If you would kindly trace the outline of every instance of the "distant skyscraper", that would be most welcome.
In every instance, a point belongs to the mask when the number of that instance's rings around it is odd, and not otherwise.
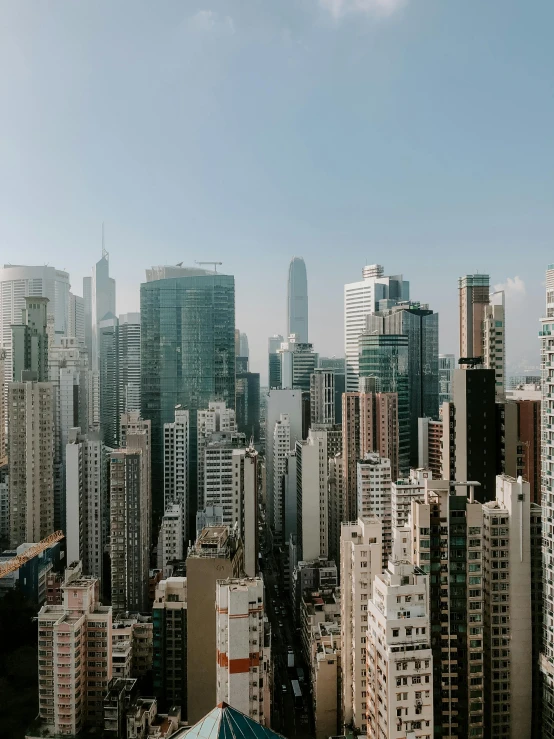
[[[91,368],[95,370],[99,370],[100,357],[99,336],[99,323],[108,317],[116,316],[116,291],[115,280],[109,276],[109,253],[103,248],[102,257],[93,267],[90,285],[90,304],[91,327],[90,331],[91,341],[91,357],[92,361]],[[85,302],[85,316],[88,321],[88,308]],[[84,295],[88,300],[88,285],[86,291],[84,283]],[[89,330],[85,324],[85,339]]]
[[[296,336],[291,335],[285,343],[284,341],[279,351],[279,355],[281,359],[281,385],[283,389],[299,389],[309,394],[310,390],[310,377],[317,365],[318,361],[318,355],[314,352],[312,344],[299,342]]]
[[[366,316],[380,308],[380,301],[391,301],[395,302],[409,300],[409,283],[403,280],[402,275],[384,276],[384,268],[380,265],[373,264],[363,268],[363,280],[345,285],[344,292],[345,348],[346,362],[346,392],[358,392],[359,361],[358,344],[359,337],[366,329]],[[388,307],[385,303],[382,307]]]
[[[141,342],[140,313],[127,313],[119,316],[117,349],[118,353],[118,415],[131,411],[140,411],[140,400]]]
[[[450,402],[452,399],[452,381],[453,373],[456,368],[455,356],[452,354],[439,354],[439,363],[438,367],[439,377],[439,410],[443,402]]]
[[[260,437],[260,374],[248,371],[248,359],[244,357],[239,358],[247,364],[245,369],[239,368],[237,359],[236,384],[236,421],[238,430],[246,435],[247,442],[252,437],[255,443],[259,443]]]
[[[152,420],[152,458],[154,509],[159,515],[163,506],[163,424],[173,421],[175,405],[180,404],[190,412],[191,463],[189,470],[189,530],[194,531],[197,506],[196,489],[197,462],[196,457],[196,412],[215,400],[226,402],[229,407],[235,407],[235,353],[234,349],[235,297],[234,277],[204,270],[180,268],[171,268],[172,277],[152,280],[141,285],[141,339],[144,350],[141,357],[141,398],[142,416]],[[150,272],[149,277],[165,276],[165,270],[156,269]]]
[[[289,267],[287,305],[287,335],[295,334],[299,343],[308,344],[308,290],[306,268],[303,258],[299,257],[293,257]]]
[[[247,334],[242,332],[240,334],[239,346],[240,352],[239,356],[249,358],[249,344]]]
[[[31,298],[27,297],[20,321],[12,327],[12,349],[13,375],[14,381],[31,380],[42,382],[48,381],[48,344],[47,319],[48,299],[40,297]],[[31,373],[22,378],[22,372]]]
[[[460,358],[482,357],[484,341],[483,322],[485,315],[485,307],[490,303],[489,292],[489,275],[483,274],[473,274],[461,277],[458,282],[459,294],[460,343],[459,354]]]
[[[111,313],[98,322],[96,329],[96,346],[98,363],[97,367],[99,375],[99,400],[100,422],[104,443],[111,448],[117,448],[119,444],[119,410],[118,391],[119,387],[118,346],[118,319]]]
[[[278,352],[284,340],[282,335],[277,334],[268,338],[268,385],[269,389],[276,389],[282,387],[281,380],[281,358]]]
[[[77,296],[70,292],[69,295],[69,312],[68,331],[67,333],[68,337],[73,337],[83,344],[85,343],[85,317],[84,298]]]

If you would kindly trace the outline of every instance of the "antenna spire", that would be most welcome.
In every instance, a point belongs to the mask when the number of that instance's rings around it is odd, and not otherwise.
[[[104,222],[102,222],[102,257],[105,258],[109,258],[109,255],[105,248],[105,231]]]

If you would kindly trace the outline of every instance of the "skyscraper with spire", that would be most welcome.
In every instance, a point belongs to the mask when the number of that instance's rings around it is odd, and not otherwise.
[[[305,263],[302,257],[293,257],[290,263],[288,281],[287,306],[287,337],[295,333],[298,343],[308,344],[308,295],[307,276]]]

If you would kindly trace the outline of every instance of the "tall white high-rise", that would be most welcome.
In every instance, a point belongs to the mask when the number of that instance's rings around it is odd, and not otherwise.
[[[290,263],[288,279],[287,308],[287,335],[296,335],[298,343],[308,344],[308,292],[306,268],[305,263],[302,257],[293,257]]]
[[[301,556],[304,561],[310,561],[320,558],[327,558],[328,552],[329,508],[328,473],[328,454],[327,431],[310,429],[308,437],[305,441],[299,440],[296,443],[297,495],[297,538]]]
[[[346,373],[346,392],[357,392],[359,388],[359,353],[358,340],[360,336],[366,329],[366,316],[379,309],[379,300],[389,300],[395,302],[409,300],[409,283],[403,280],[402,275],[384,276],[384,268],[380,265],[373,264],[363,268],[363,277],[362,281],[346,284],[344,288],[344,315],[345,337]]]
[[[13,379],[19,382],[20,378],[13,378],[12,353],[12,324],[22,324],[22,311],[26,306],[25,297],[48,297],[47,312],[49,319],[53,322],[54,338],[68,335],[70,294],[69,274],[53,267],[43,266],[4,265],[0,270],[0,342],[6,353],[5,374],[7,383]]]
[[[84,298],[69,292],[69,310],[68,327],[67,336],[76,338],[80,344],[85,344],[85,313]]]
[[[237,431],[231,432],[216,432],[212,434],[204,450],[204,500],[206,506],[223,508],[223,523],[231,528],[238,519],[238,509],[233,499],[233,455],[235,449],[244,449],[246,445],[245,435]]]
[[[390,460],[373,453],[367,453],[357,464],[357,510],[359,519],[376,516],[382,521],[383,561],[383,571],[386,567],[392,548],[391,511],[391,469]]]
[[[278,541],[282,540],[285,520],[285,507],[284,492],[285,486],[283,478],[287,470],[287,459],[291,449],[291,443],[290,438],[291,430],[289,418],[287,414],[282,414],[276,423],[273,432],[273,510],[274,532]]]
[[[119,315],[117,348],[118,354],[118,401],[119,415],[131,411],[139,411],[141,396],[140,390],[141,374],[141,334],[140,313],[128,313]]]
[[[183,527],[184,521],[182,506],[178,503],[172,503],[166,506],[158,538],[157,557],[157,562],[158,568],[162,570],[164,579],[171,577],[173,570],[173,562],[183,560],[184,556],[184,531]]]
[[[258,572],[258,557],[259,549],[258,526],[258,453],[253,446],[242,449],[233,449],[232,456],[233,481],[232,498],[236,521],[243,542],[244,556],[244,571],[248,577],[254,577]]]
[[[198,507],[200,511],[204,506],[209,504],[205,501],[204,471],[205,467],[204,461],[205,455],[205,449],[210,440],[213,433],[220,432],[233,432],[237,430],[236,421],[235,410],[227,407],[225,402],[215,402],[210,402],[207,409],[197,410],[197,485]]]
[[[171,423],[164,424],[164,509],[167,510],[170,505],[176,504],[180,506],[185,528],[183,534],[186,541],[187,533],[186,529],[187,513],[188,488],[189,446],[189,412],[178,405],[175,409],[175,420]]]

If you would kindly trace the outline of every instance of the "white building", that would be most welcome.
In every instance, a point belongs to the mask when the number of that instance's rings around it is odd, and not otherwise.
[[[254,719],[264,726],[269,726],[270,722],[268,694],[270,679],[270,656],[269,633],[265,632],[264,615],[264,586],[261,577],[219,580],[216,585],[217,651],[217,704],[224,702]]]
[[[157,563],[158,569],[162,570],[163,576],[165,578],[171,577],[173,570],[172,562],[184,560],[184,523],[181,505],[177,503],[172,503],[167,506],[163,517],[158,537],[157,556]]]
[[[432,474],[430,470],[418,468],[410,470],[410,477],[406,479],[401,479],[391,483],[391,499],[392,529],[404,526],[408,524],[411,512],[411,501],[415,499],[423,499],[425,492],[425,481],[432,478]]]
[[[295,334],[291,334],[286,341],[282,343],[278,352],[281,362],[281,387],[284,389],[299,389],[310,392],[310,378],[316,367],[318,362],[318,355],[314,352],[312,344],[306,343],[301,343],[299,339]]]
[[[140,411],[141,391],[140,387],[141,381],[141,330],[140,313],[128,313],[119,315],[117,348],[118,354],[118,393],[119,415],[132,411]]]
[[[273,435],[273,462],[272,466],[273,470],[273,510],[274,532],[278,542],[284,538],[285,500],[284,498],[285,484],[284,476],[287,470],[287,461],[291,446],[290,439],[291,430],[289,418],[287,414],[282,414],[274,426]]]
[[[427,739],[433,736],[433,665],[429,605],[429,576],[405,562],[390,561],[387,570],[374,578],[372,598],[368,602],[366,711],[367,715],[367,734],[369,738],[406,739]]]
[[[83,346],[85,342],[85,329],[84,306],[84,298],[69,292],[69,299],[68,337],[74,337]]]
[[[290,423],[290,450],[294,449],[297,440],[302,438],[302,391],[287,389],[271,389],[267,395],[266,414],[266,477],[267,507],[269,522],[272,528],[276,527],[275,516],[274,487],[275,483],[274,466],[274,452],[273,448],[275,424],[280,420],[281,415],[287,415]]]
[[[373,516],[377,516],[382,523],[383,559],[383,568],[385,570],[392,548],[391,509],[391,469],[390,460],[373,453],[367,453],[364,458],[357,463],[357,510],[359,519]]]
[[[233,449],[232,456],[233,487],[232,492],[232,503],[235,517],[243,543],[244,561],[244,571],[248,577],[254,577],[258,572],[258,555],[259,551],[258,530],[258,452],[251,446],[245,449]]]
[[[346,392],[357,392],[359,387],[359,368],[358,341],[359,337],[366,329],[366,316],[379,309],[379,301],[384,299],[397,300],[409,300],[409,283],[403,280],[402,275],[390,276],[384,276],[384,267],[375,264],[363,267],[363,277],[362,281],[346,284],[344,290],[345,351],[346,361]]]
[[[341,607],[341,662],[342,684],[342,717],[345,724],[351,725],[363,734],[367,732],[366,712],[367,708],[367,653],[368,599],[371,595],[373,580],[382,570],[382,524],[377,517],[342,524],[340,545],[341,549],[340,567],[342,588]]]
[[[329,503],[327,437],[326,431],[310,429],[307,440],[296,442],[297,498],[297,536],[301,557],[304,561],[310,561],[321,557],[326,558],[328,553]]]
[[[235,413],[234,409],[227,408],[225,402],[210,402],[208,408],[197,411],[197,481],[198,509],[201,509],[210,504],[204,499],[205,491],[204,477],[205,463],[205,449],[210,440],[213,433],[220,432],[233,432],[237,430]]]
[[[502,290],[502,303],[498,304],[490,303],[484,307],[483,326],[483,338],[484,342],[483,351],[484,367],[495,370],[495,385],[497,397],[502,400],[505,394],[506,386],[506,361],[505,338],[505,317],[504,294]]]
[[[210,439],[204,449],[204,499],[207,507],[219,506],[223,508],[223,523],[231,528],[239,520],[239,503],[234,498],[234,490],[239,490],[234,486],[233,471],[233,451],[245,448],[245,435],[236,431],[230,432],[224,431],[211,434]]]
[[[177,405],[175,411],[175,418],[173,422],[164,424],[164,506],[166,510],[172,504],[178,504],[181,509],[184,529],[183,533],[184,541],[188,539],[187,523],[188,481],[190,424],[189,411]]]

